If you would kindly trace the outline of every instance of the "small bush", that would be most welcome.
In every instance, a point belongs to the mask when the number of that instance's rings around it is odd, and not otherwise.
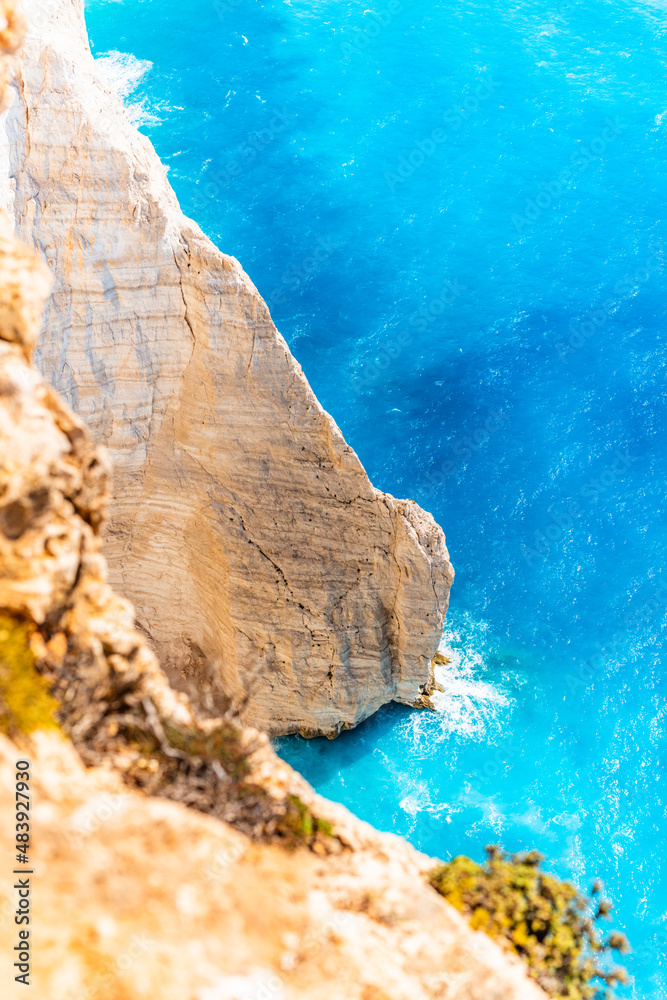
[[[302,845],[309,846],[333,836],[333,831],[330,823],[323,819],[316,817],[305,803],[297,795],[288,795],[284,814],[279,818],[276,828],[276,834],[290,847],[296,847]]]
[[[625,970],[617,967],[608,970],[599,964],[600,957],[608,958],[611,949],[627,950],[627,941],[623,935],[614,932],[604,944],[598,936],[595,921],[609,913],[610,905],[604,899],[596,902],[583,896],[571,885],[541,871],[542,856],[537,851],[509,856],[496,847],[487,847],[488,861],[482,866],[461,855],[429,872],[429,882],[438,892],[469,919],[472,927],[500,940],[525,960],[529,973],[549,995],[574,1000],[591,1000],[603,987],[593,982],[596,978],[609,987],[625,980]],[[597,882],[592,891],[594,896],[599,893],[600,886]]]
[[[205,734],[200,732],[170,725],[165,725],[165,735],[170,746],[183,753],[189,758],[200,758],[206,762],[218,761],[235,781],[242,781],[249,772],[247,754],[240,742],[240,732],[238,728],[223,721],[210,732]]]
[[[58,704],[50,694],[48,682],[37,672],[35,658],[30,647],[30,639],[35,627],[6,612],[0,612],[0,732],[13,738],[21,733],[28,734],[40,729],[55,728],[57,724],[54,717]]]

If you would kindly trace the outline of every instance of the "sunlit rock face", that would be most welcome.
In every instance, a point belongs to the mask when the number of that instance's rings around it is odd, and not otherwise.
[[[419,704],[440,636],[453,574],[441,528],[419,506],[375,490],[332,418],[320,406],[254,286],[235,259],[222,254],[181,211],[152,146],[130,123],[120,102],[99,79],[88,45],[81,0],[30,0],[29,33],[16,74],[12,104],[0,130],[0,198],[15,218],[18,232],[50,265],[56,280],[36,354],[36,364],[110,452],[116,476],[107,547],[113,582],[136,604],[138,619],[173,678],[204,690],[219,683],[247,720],[271,733],[333,734],[357,723],[390,700]]]

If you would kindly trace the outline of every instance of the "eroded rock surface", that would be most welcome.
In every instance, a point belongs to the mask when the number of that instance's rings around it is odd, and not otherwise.
[[[56,279],[36,357],[37,365],[113,456],[115,483],[107,550],[114,584],[135,603],[139,620],[174,680],[190,680],[201,689],[216,677],[247,721],[271,733],[333,734],[359,722],[389,700],[420,703],[440,636],[453,574],[441,529],[418,505],[376,491],[331,417],[323,411],[252,283],[235,260],[219,252],[194,223],[183,216],[151,144],[129,122],[121,104],[99,79],[88,47],[81,0],[29,0],[29,36],[17,72],[14,99],[0,135],[0,191],[20,233],[50,265]]]
[[[87,764],[111,763],[129,785],[192,805],[204,812],[229,819],[255,837],[282,835],[289,839],[300,820],[299,807],[288,797],[313,793],[301,779],[275,757],[265,735],[242,727],[232,718],[205,718],[192,709],[185,694],[174,692],[143,636],[134,627],[134,610],[130,602],[116,595],[108,583],[101,534],[108,499],[109,465],[105,451],[94,444],[84,426],[30,364],[30,349],[50,282],[46,267],[12,236],[8,220],[0,214],[0,696],[8,705],[0,714],[0,729],[21,731],[23,720],[13,687],[25,685],[32,660],[59,703],[57,719]],[[337,838],[323,838],[332,850],[337,849]],[[29,692],[22,705],[29,709]]]

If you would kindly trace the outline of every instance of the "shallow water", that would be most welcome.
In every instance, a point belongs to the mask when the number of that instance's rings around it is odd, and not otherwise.
[[[441,858],[464,852],[481,859],[485,843],[542,850],[551,869],[586,888],[599,875],[616,904],[614,925],[627,932],[636,951],[625,963],[635,978],[629,996],[667,998],[667,864],[664,859],[667,705],[662,674],[667,606],[665,476],[667,469],[664,323],[667,299],[667,64],[666,2],[431,2],[392,3],[225,0],[92,0],[86,10],[94,51],[162,157],[183,207],[224,251],[237,256],[259,288],[324,406],[333,414],[377,486],[427,506],[445,528],[457,573],[445,642],[451,651],[440,712],[419,714],[394,705],[336,741],[284,739],[280,751],[322,792]]]

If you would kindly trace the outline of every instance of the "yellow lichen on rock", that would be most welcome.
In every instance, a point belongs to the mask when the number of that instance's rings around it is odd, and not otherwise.
[[[604,943],[595,928],[594,921],[609,912],[609,904],[603,900],[595,902],[586,898],[571,884],[541,870],[542,855],[535,851],[519,855],[507,855],[495,847],[487,847],[488,858],[486,866],[478,865],[468,857],[460,856],[434,869],[429,876],[430,883],[455,908],[469,917],[471,928],[483,931],[520,955],[527,964],[531,976],[552,996],[569,1000],[590,1000],[599,993],[599,980],[611,986],[626,979],[624,970],[598,959],[613,949],[625,950],[628,944],[623,935],[614,932]]]
[[[37,671],[35,654],[30,642],[35,631],[30,624],[0,611],[0,732],[13,737],[43,729],[56,728],[55,714],[57,703],[50,694],[48,682]]]

